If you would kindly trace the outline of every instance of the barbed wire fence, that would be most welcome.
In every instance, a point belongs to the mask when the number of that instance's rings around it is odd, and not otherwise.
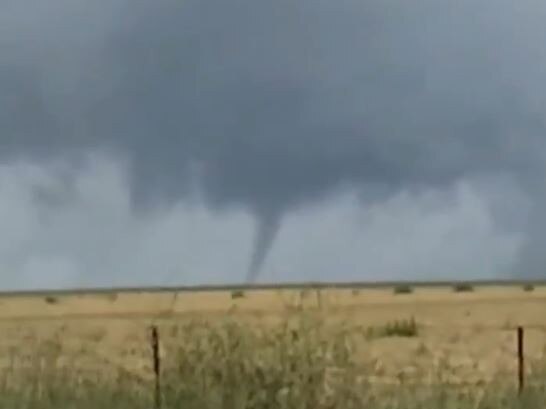
[[[163,405],[162,398],[162,374],[164,369],[163,360],[171,358],[162,355],[161,346],[163,334],[159,320],[166,317],[171,318],[176,317],[175,309],[176,297],[175,293],[168,308],[150,318],[147,324],[143,323],[141,319],[121,316],[116,318],[126,320],[136,325],[135,330],[141,333],[141,338],[145,345],[144,349],[150,352],[144,356],[148,361],[145,367],[149,369],[137,373],[118,361],[114,362],[108,354],[103,354],[97,349],[92,350],[91,352],[98,365],[103,365],[104,368],[111,368],[124,373],[130,379],[142,387],[150,390],[150,395],[153,396],[154,408],[161,409]],[[514,373],[507,373],[502,376],[509,382],[513,382],[520,394],[533,383],[527,377],[531,368],[527,359],[528,355],[526,349],[526,336],[528,331],[537,330],[546,331],[546,325],[537,324],[519,325],[506,325],[480,324],[480,328],[501,331],[513,334],[514,342],[510,358],[513,359],[515,369]],[[454,388],[471,387],[477,384],[473,381],[464,382],[464,380],[452,384],[444,381],[440,384],[444,387]],[[406,379],[405,382],[418,386],[429,387],[435,386],[433,382],[426,383],[417,379],[413,380]],[[441,325],[425,324],[423,328],[433,328],[440,331],[444,328],[455,328],[450,324]],[[474,329],[476,325],[457,325],[456,328],[470,330]],[[396,384],[399,380],[394,379],[390,383]],[[375,374],[369,373],[370,378]],[[378,383],[384,382],[379,379]]]

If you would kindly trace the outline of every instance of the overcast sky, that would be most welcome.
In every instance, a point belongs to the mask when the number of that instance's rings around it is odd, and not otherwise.
[[[546,3],[538,0],[419,0],[412,2],[400,0],[174,0],[0,1],[0,288],[33,288],[107,285],[180,284],[240,282],[250,278],[262,281],[424,279],[546,277],[546,185],[544,179],[546,172]]]

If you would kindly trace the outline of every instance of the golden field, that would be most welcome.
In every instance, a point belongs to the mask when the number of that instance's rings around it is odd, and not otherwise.
[[[482,286],[467,292],[456,292],[450,287],[414,287],[412,293],[396,295],[392,288],[277,290],[247,290],[240,294],[226,291],[104,293],[100,294],[10,296],[0,297],[0,358],[2,387],[7,391],[19,391],[20,384],[34,382],[34,399],[43,400],[49,387],[47,379],[69,373],[70,381],[81,387],[89,382],[113,383],[151,400],[153,377],[149,328],[153,323],[159,327],[165,383],[182,383],[206,391],[217,390],[223,397],[213,402],[191,397],[203,407],[315,407],[358,407],[359,398],[341,390],[349,385],[359,391],[394,386],[435,388],[439,385],[461,388],[482,388],[501,382],[508,390],[516,384],[516,326],[525,326],[526,371],[531,383],[540,380],[546,351],[546,286],[525,292],[521,286]],[[261,406],[252,398],[254,391],[239,391],[236,398],[226,399],[225,388],[256,381],[262,371],[276,376],[255,385],[253,389],[272,388],[276,404]],[[277,395],[296,392],[280,382],[301,370],[317,382],[309,396],[299,393],[296,406],[282,403]],[[321,401],[331,395],[338,397],[328,404]]]

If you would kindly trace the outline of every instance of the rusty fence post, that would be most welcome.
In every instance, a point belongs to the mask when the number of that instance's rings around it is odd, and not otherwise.
[[[151,342],[153,362],[153,368],[155,381],[154,390],[154,409],[161,409],[162,404],[161,389],[161,366],[159,348],[159,332],[157,326],[153,325],[151,328]]]
[[[517,341],[518,363],[518,392],[521,394],[523,391],[525,384],[525,377],[524,354],[524,330],[522,326],[518,326],[517,331]]]

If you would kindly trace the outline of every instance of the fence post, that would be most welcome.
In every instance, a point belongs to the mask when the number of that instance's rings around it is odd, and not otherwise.
[[[523,391],[525,382],[524,353],[524,330],[522,326],[518,326],[517,331],[517,340],[518,362],[518,392],[521,394]]]
[[[161,366],[159,350],[159,332],[157,326],[153,325],[151,328],[151,342],[153,361],[153,366],[155,381],[154,397],[154,401],[155,409],[161,409],[162,404],[161,393]]]

